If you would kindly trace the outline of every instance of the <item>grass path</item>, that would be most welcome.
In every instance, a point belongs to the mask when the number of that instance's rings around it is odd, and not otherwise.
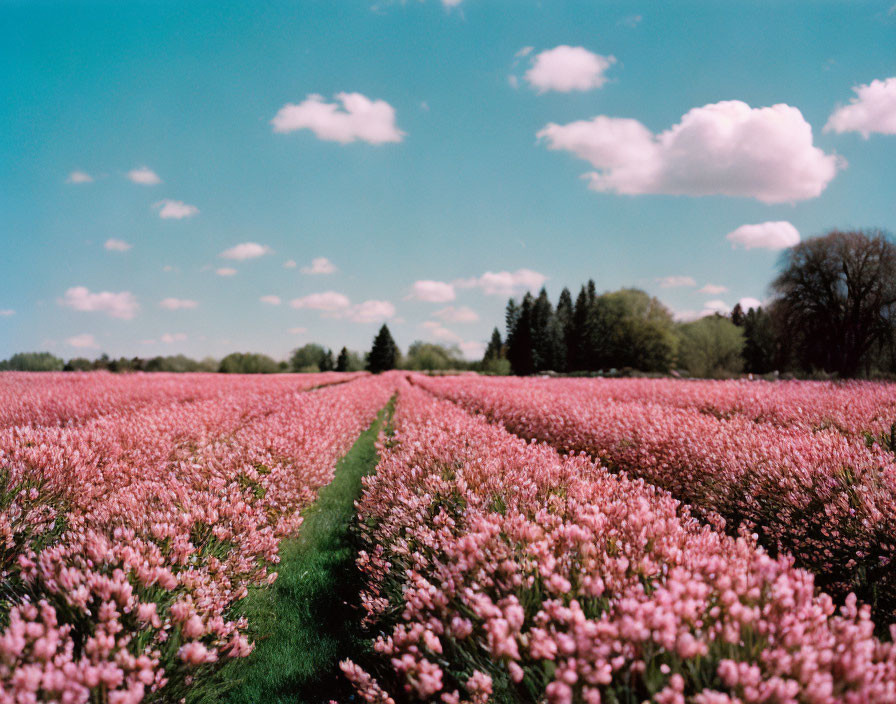
[[[356,554],[350,539],[349,528],[355,515],[354,502],[361,492],[361,478],[374,470],[378,460],[375,444],[378,433],[391,414],[394,404],[390,402],[337,466],[333,481],[319,492],[318,500],[303,513],[304,520],[296,538],[281,542],[278,577],[272,587],[253,591],[245,601],[245,613],[261,635],[256,640],[256,649],[248,659],[230,662],[223,677],[236,685],[215,700],[239,704],[273,704],[283,702],[325,702],[331,699],[343,700],[352,692],[338,666],[340,659],[362,657],[365,646],[358,623],[360,615],[356,607],[362,583],[354,562]]]

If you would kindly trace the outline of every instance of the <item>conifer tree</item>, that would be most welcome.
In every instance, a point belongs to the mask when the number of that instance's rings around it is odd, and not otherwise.
[[[347,347],[343,347],[340,352],[336,361],[335,371],[340,372],[344,372],[348,371],[349,360]]]
[[[517,316],[512,336],[508,341],[508,349],[507,354],[513,373],[517,375],[528,375],[534,373],[532,324],[534,301],[531,293],[527,293],[524,297]]]
[[[555,324],[553,333],[555,350],[554,351],[556,370],[560,372],[566,372],[572,370],[572,362],[571,347],[573,332],[573,303],[569,289],[564,287],[560,295],[554,317]]]
[[[398,349],[392,337],[387,325],[383,324],[373,342],[372,348],[368,356],[367,365],[368,372],[379,373],[393,369],[396,367],[398,360]]]
[[[504,352],[502,339],[496,326],[494,329],[489,343],[484,354],[483,361],[489,361],[502,358]]]
[[[544,288],[543,287],[534,301],[532,309],[532,322],[531,326],[533,345],[533,367],[535,371],[542,371],[554,369],[552,330],[553,307]]]

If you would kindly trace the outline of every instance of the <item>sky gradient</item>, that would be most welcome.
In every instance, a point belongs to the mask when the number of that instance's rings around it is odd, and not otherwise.
[[[254,350],[280,358],[307,341],[365,351],[384,320],[402,349],[416,339],[458,343],[469,357],[480,354],[494,325],[502,326],[506,297],[545,284],[552,297],[593,277],[600,291],[635,285],[659,297],[682,319],[767,295],[781,248],[834,227],[896,227],[896,5],[890,2],[530,2],[526,0],[370,0],[366,2],[0,2],[0,243],[0,359],[17,351],[48,350],[60,356],[187,354],[196,357]]]

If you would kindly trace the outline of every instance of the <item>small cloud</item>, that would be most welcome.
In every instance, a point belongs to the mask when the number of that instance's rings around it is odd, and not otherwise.
[[[510,296],[538,289],[547,281],[547,276],[535,271],[527,269],[519,269],[514,272],[505,271],[497,272],[488,271],[479,277],[455,280],[452,284],[458,288],[479,288],[487,295]]]
[[[290,269],[296,268],[297,264],[294,260],[290,259],[283,263],[283,268]]]
[[[721,300],[715,299],[707,301],[704,305],[704,310],[702,315],[707,315],[716,313],[723,314],[730,313],[731,307]]]
[[[353,306],[342,316],[352,322],[359,323],[371,323],[384,321],[394,317],[396,310],[394,306],[391,302],[382,300],[368,300]]]
[[[769,221],[764,223],[743,225],[726,235],[726,238],[736,246],[740,245],[746,249],[761,248],[773,250],[780,250],[799,244],[800,236],[796,228],[789,221]]]
[[[260,257],[273,252],[270,247],[253,242],[249,242],[236,245],[222,252],[219,256],[223,258],[237,260],[245,260]]]
[[[77,170],[70,173],[66,181],[67,183],[74,184],[81,184],[90,183],[94,181],[93,177],[87,173],[79,170]]]
[[[163,266],[163,271],[166,272],[172,272],[177,271],[175,267],[171,265],[167,265]]]
[[[428,302],[447,302],[455,299],[456,295],[453,285],[445,282],[429,280],[421,280],[415,282],[412,287],[412,292],[409,297]]]
[[[267,295],[260,297],[260,301],[267,304],[272,305],[280,305],[282,301],[280,297],[275,295]]]
[[[9,317],[14,315],[15,314],[15,310],[11,309],[0,309],[0,317]]]
[[[684,287],[692,287],[696,286],[696,282],[691,276],[669,276],[657,279],[657,283],[663,288]]]
[[[456,308],[451,305],[434,313],[434,315],[448,322],[457,323],[469,323],[478,321],[480,316],[472,309],[466,306]]]
[[[159,208],[159,217],[163,219],[181,219],[194,216],[199,213],[199,209],[195,206],[178,201],[166,199],[156,203],[154,207]]]
[[[226,277],[233,276],[237,274],[237,270],[233,268],[227,267],[222,267],[215,270],[217,275]]]
[[[276,133],[287,133],[302,129],[310,129],[319,139],[347,144],[356,141],[363,141],[376,145],[392,142],[401,142],[405,134],[395,126],[395,109],[384,100],[372,100],[359,93],[342,93],[336,94],[337,103],[328,103],[321,95],[311,94],[300,104],[285,104],[271,121]]]
[[[514,54],[514,58],[523,58],[531,54],[534,49],[534,46],[524,46]]]
[[[116,293],[104,291],[92,294],[86,287],[77,286],[68,289],[62,298],[58,299],[58,304],[82,312],[101,312],[113,317],[123,319],[131,319],[135,316],[139,306],[133,294],[127,291]]]
[[[464,357],[468,360],[473,360],[482,358],[485,352],[486,347],[482,342],[474,341],[465,341],[458,344]]]
[[[837,133],[858,132],[863,138],[868,139],[871,133],[891,135],[896,134],[896,76],[882,80],[874,80],[870,83],[852,87],[857,96],[850,100],[850,104],[836,109],[829,118],[824,128],[825,132],[833,131]]]
[[[552,91],[562,92],[585,91],[601,87],[607,80],[605,73],[616,61],[615,57],[598,55],[580,47],[562,45],[552,49],[544,51],[535,56],[529,69],[525,74],[525,79],[541,93]]]
[[[748,311],[750,308],[757,309],[763,306],[761,301],[755,298],[751,297],[742,297],[738,302],[741,307],[744,311]]]
[[[307,328],[303,327],[294,327],[289,329],[290,334],[302,334],[306,332],[307,332]]]
[[[160,307],[170,310],[191,309],[198,307],[198,302],[194,300],[173,298],[166,298],[159,302]]]
[[[331,274],[337,271],[337,269],[326,257],[319,257],[312,260],[311,266],[301,268],[301,273],[312,275],[324,275]]]
[[[106,250],[111,251],[122,252],[127,251],[132,248],[132,245],[120,239],[110,238],[105,242],[104,247]]]
[[[721,285],[708,284],[707,284],[698,290],[699,293],[710,295],[717,295],[728,291],[728,287]]]
[[[302,309],[310,309],[331,312],[343,310],[350,307],[351,303],[349,298],[343,294],[332,291],[317,293],[294,299],[289,303],[293,308]]]
[[[187,335],[184,333],[165,333],[160,338],[163,343],[167,344],[171,344],[177,342],[183,341],[187,339]]]
[[[144,166],[139,168],[133,169],[126,174],[127,178],[136,184],[145,185],[156,185],[162,182],[158,175],[148,167]]]
[[[100,347],[92,334],[84,333],[67,338],[65,341],[71,347],[87,349],[96,349]]]

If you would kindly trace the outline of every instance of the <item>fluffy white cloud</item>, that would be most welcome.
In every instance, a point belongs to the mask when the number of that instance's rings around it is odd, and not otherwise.
[[[709,295],[717,295],[728,291],[728,287],[721,285],[708,284],[699,289],[699,292]]]
[[[272,305],[280,305],[282,301],[280,297],[275,295],[267,295],[260,297],[260,301],[267,304]]]
[[[503,271],[499,272],[486,271],[482,276],[454,281],[453,285],[460,288],[481,288],[486,295],[510,296],[540,288],[548,278],[544,274],[528,269],[519,269],[514,272]]]
[[[68,177],[66,182],[72,184],[79,184],[90,183],[94,180],[92,176],[85,172],[77,170],[70,173]]]
[[[766,203],[793,202],[819,196],[844,163],[835,155],[829,155],[813,145],[812,128],[797,108],[784,104],[754,109],[742,101],[724,101],[692,109],[673,127],[656,135],[637,120],[600,115],[589,121],[578,121],[563,125],[550,123],[536,134],[551,149],[568,151],[591,164],[598,170],[585,175],[592,190],[625,194],[723,195],[755,198]]]
[[[127,291],[116,293],[104,291],[92,294],[86,287],[77,286],[68,289],[62,298],[57,300],[60,305],[84,312],[102,312],[112,317],[124,319],[131,319],[135,316],[139,306],[135,297],[132,293]]]
[[[181,219],[191,217],[199,213],[199,209],[195,206],[187,204],[183,202],[169,199],[165,199],[155,204],[155,207],[159,209],[159,217],[165,219]]]
[[[744,311],[748,311],[751,308],[757,309],[762,306],[762,302],[756,298],[750,297],[742,297],[738,302],[741,307]]]
[[[111,251],[123,252],[132,248],[132,245],[120,239],[110,238],[104,244],[104,249]]]
[[[449,306],[433,313],[434,315],[448,322],[459,323],[467,323],[479,321],[479,315],[472,309],[466,306],[457,307]]]
[[[553,91],[563,92],[578,91],[585,91],[601,87],[607,80],[604,73],[617,60],[612,56],[604,56],[593,53],[582,47],[561,45],[552,49],[541,52],[533,58],[531,67],[525,74],[525,79],[540,92]]]
[[[77,348],[83,348],[85,349],[90,348],[95,349],[100,347],[92,334],[84,333],[67,338],[66,342],[69,346]]]
[[[175,342],[183,341],[187,339],[187,335],[184,333],[165,333],[160,338],[162,342],[167,344],[171,344]]]
[[[691,276],[668,276],[658,279],[657,281],[661,287],[665,288],[682,287],[691,287],[696,286],[696,282]]]
[[[825,126],[823,131],[846,132],[859,132],[866,140],[872,132],[891,135],[896,134],[896,76],[882,80],[874,80],[869,84],[863,84],[852,88],[857,95],[850,100],[850,104],[836,109],[831,115]]]
[[[275,132],[286,133],[301,129],[311,129],[320,140],[333,141],[345,144],[358,140],[374,144],[402,141],[404,133],[396,127],[394,107],[382,100],[372,100],[361,94],[340,92],[335,97],[341,104],[326,102],[322,95],[311,94],[300,104],[285,104],[271,121]]]
[[[730,313],[731,307],[721,300],[715,299],[707,301],[704,305],[704,309],[701,316],[717,313],[722,314]]]
[[[7,317],[11,316],[15,314],[15,310],[11,309],[0,309],[0,317]]]
[[[307,332],[307,328],[303,327],[294,327],[289,329],[290,334],[301,334]]]
[[[289,269],[292,269],[297,267],[297,263],[293,260],[290,259],[285,262],[284,261],[283,268]]]
[[[332,291],[316,293],[299,298],[293,299],[290,303],[291,306],[298,309],[311,309],[331,312],[343,310],[349,308],[351,304],[350,299],[343,294]]]
[[[216,274],[220,276],[233,276],[237,274],[237,270],[233,268],[227,267],[222,267],[217,269],[216,270]]]
[[[158,175],[148,167],[144,166],[127,172],[127,178],[133,182],[142,185],[156,185],[162,182]]]
[[[454,300],[456,296],[453,284],[444,282],[431,280],[420,280],[413,283],[411,297],[423,301],[440,303]]]
[[[324,275],[333,273],[338,269],[327,258],[323,257],[313,258],[311,265],[301,269],[301,273],[313,275]]]
[[[726,235],[727,239],[735,245],[739,245],[747,249],[762,248],[773,250],[778,250],[794,246],[800,241],[800,235],[796,228],[787,221],[769,221],[764,223],[743,225]]]
[[[486,346],[484,343],[477,341],[465,341],[458,344],[462,353],[466,359],[471,360],[481,359],[485,352]]]
[[[270,247],[253,242],[247,242],[236,245],[222,252],[219,256],[223,258],[237,260],[244,260],[261,257],[272,252]]]
[[[169,297],[162,300],[159,304],[160,306],[169,310],[190,309],[196,308],[198,305],[198,301],[187,299],[181,299]]]
[[[367,323],[380,322],[394,317],[396,310],[393,304],[389,301],[377,300],[368,300],[353,306],[343,315],[352,322],[361,323]]]
[[[461,336],[436,321],[426,321],[420,325],[426,329],[435,340],[452,345],[456,345],[461,351],[463,355],[466,359],[474,359],[482,357],[485,349],[485,345],[478,341],[467,341]]]

